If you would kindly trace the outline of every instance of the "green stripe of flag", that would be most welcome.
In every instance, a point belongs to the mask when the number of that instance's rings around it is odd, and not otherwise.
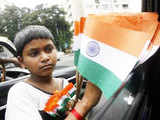
[[[90,60],[81,54],[79,56],[78,70],[83,77],[84,77],[99,87],[103,92],[106,98],[109,99],[117,90],[120,86],[122,82],[121,81],[118,77],[114,75],[115,74],[111,72],[111,71],[96,63],[91,60]]]
[[[77,66],[79,57],[80,51],[80,49],[76,51],[74,51],[74,65]]]
[[[70,96],[71,98],[75,95],[76,91],[75,91],[71,93]]]

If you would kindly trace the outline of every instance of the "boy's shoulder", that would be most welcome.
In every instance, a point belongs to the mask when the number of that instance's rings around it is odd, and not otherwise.
[[[17,83],[10,88],[9,93],[12,92],[16,92],[17,93],[21,92],[26,91],[27,86],[25,82],[19,82]]]
[[[9,90],[16,89],[20,89],[25,87],[26,85],[27,84],[23,82],[19,82],[15,84],[11,87],[11,89]]]
[[[12,98],[22,99],[26,98],[24,99],[28,99],[31,100],[31,98],[33,102],[36,102],[42,95],[43,97],[45,93],[46,96],[45,92],[43,95],[43,92],[42,92],[38,89],[27,83],[22,81],[23,82],[19,82],[12,86],[9,91],[8,96]]]
[[[26,84],[27,83],[21,82],[17,82],[19,83],[14,84],[10,89],[8,93],[8,98],[13,99],[18,99],[16,100],[20,99],[24,99],[24,98],[28,99],[29,97],[28,98],[29,94],[28,88]]]

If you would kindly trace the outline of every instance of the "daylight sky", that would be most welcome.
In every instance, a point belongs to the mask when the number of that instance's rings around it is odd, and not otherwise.
[[[3,3],[6,4],[11,4],[9,5],[14,4],[19,7],[23,7],[34,8],[35,6],[43,3],[44,4],[50,5],[57,4],[61,2],[63,2],[63,0],[0,0],[0,3],[3,4]]]
[[[61,4],[66,0],[0,0],[0,8],[3,8],[4,7],[4,3],[5,4],[11,5],[14,4],[19,7],[24,7],[33,8],[38,5],[43,3],[44,4],[47,6],[50,6],[56,4]],[[128,0],[130,1],[130,5],[129,5],[132,10],[136,12],[140,12],[141,10],[141,0]],[[91,2],[93,3],[94,0],[83,0],[88,3]],[[102,1],[107,1],[105,0],[99,0]]]

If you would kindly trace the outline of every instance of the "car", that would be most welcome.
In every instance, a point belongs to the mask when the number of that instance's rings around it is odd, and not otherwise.
[[[11,63],[4,63],[6,64],[0,63],[1,65],[0,69],[0,73],[4,72],[3,71],[2,69],[6,70],[5,71],[5,80],[7,81],[14,78],[19,78],[17,77],[22,76],[30,74],[30,72],[28,70],[24,69],[21,68],[16,66],[15,64]],[[16,49],[13,43],[5,37],[0,37],[0,58],[2,59],[15,57],[16,55]],[[0,78],[2,77],[1,75]],[[4,69],[3,67],[4,65]]]

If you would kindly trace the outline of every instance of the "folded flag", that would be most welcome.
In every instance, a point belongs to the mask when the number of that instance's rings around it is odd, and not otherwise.
[[[73,45],[72,49],[74,52],[74,65],[77,66],[78,62],[79,55],[80,53],[81,39],[81,35],[83,32],[85,20],[84,13],[84,9],[83,0],[71,0],[70,3],[71,1],[71,6],[72,14],[74,22],[74,30]]]
[[[77,66],[79,54],[80,53],[80,49],[78,45],[79,45],[80,39],[79,38],[79,34],[80,22],[79,21],[75,21],[74,24],[74,31],[73,44],[72,50],[74,51],[74,65]]]
[[[74,36],[73,41],[74,39],[73,48],[72,48],[74,52],[74,65],[77,66],[78,62],[78,60],[80,52],[81,41],[81,37],[83,33],[84,29],[84,25],[86,18],[84,17],[80,17],[80,21],[74,21]]]
[[[84,31],[84,35],[82,35],[80,52],[78,64],[78,70],[82,76],[89,80],[99,87],[103,92],[106,98],[109,99],[116,91],[121,85],[134,66],[137,62],[140,55],[145,46],[146,42],[152,38],[153,32],[156,28],[157,24],[157,14],[153,13],[111,13],[113,14],[99,15],[89,15],[86,20]]]
[[[74,100],[74,97],[76,89],[75,88],[73,84],[71,83],[69,83],[63,90],[59,91],[55,91],[53,94],[48,100],[45,106],[44,111],[45,111],[51,115],[56,117],[56,114],[61,113],[65,114],[66,111],[68,111],[70,106],[69,106],[71,101]]]

